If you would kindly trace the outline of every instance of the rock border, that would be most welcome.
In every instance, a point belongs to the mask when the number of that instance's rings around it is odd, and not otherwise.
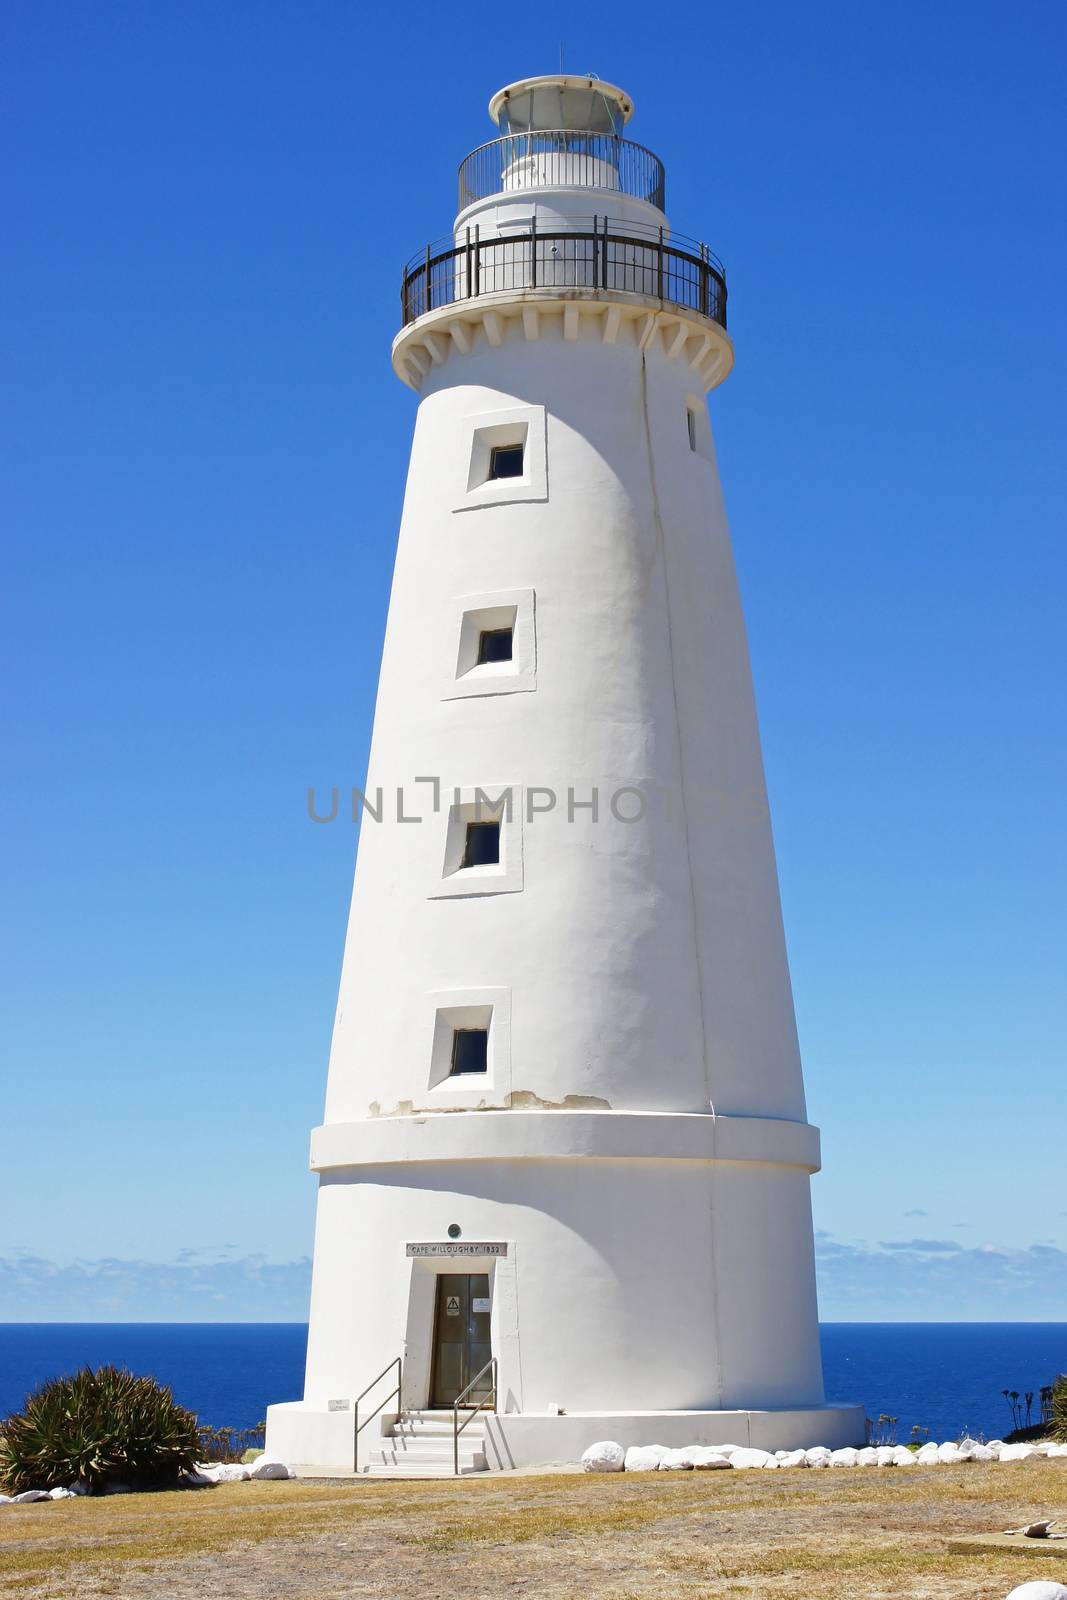
[[[864,1467],[901,1467],[955,1465],[971,1461],[1012,1463],[1038,1457],[1067,1459],[1067,1445],[1051,1441],[1009,1445],[998,1439],[987,1444],[966,1436],[960,1441],[929,1442],[916,1451],[900,1444],[833,1449],[819,1444],[809,1448],[774,1452],[733,1444],[669,1448],[658,1444],[624,1447],[614,1441],[597,1441],[584,1452],[580,1461],[585,1472],[681,1470],[710,1470],[729,1467],[733,1470]]]

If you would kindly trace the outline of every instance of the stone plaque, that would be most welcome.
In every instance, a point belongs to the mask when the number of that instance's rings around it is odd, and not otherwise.
[[[508,1252],[507,1242],[495,1241],[444,1241],[442,1242],[408,1242],[406,1246],[406,1255],[410,1258],[441,1257],[456,1258],[485,1256],[496,1257],[505,1257]]]

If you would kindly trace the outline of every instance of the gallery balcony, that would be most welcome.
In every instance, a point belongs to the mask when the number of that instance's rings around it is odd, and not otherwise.
[[[403,269],[401,293],[402,324],[406,326],[426,314],[482,296],[530,291],[576,290],[643,296],[700,315],[726,329],[727,290],[723,266],[705,245],[668,230],[602,216],[569,219],[565,227],[542,228],[530,217],[512,227],[501,223],[490,233],[476,226],[465,228],[463,235],[425,246]]]

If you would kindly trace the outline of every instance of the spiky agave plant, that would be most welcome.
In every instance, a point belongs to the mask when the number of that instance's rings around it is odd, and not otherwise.
[[[175,1484],[181,1472],[194,1467],[198,1450],[197,1417],[175,1403],[171,1391],[149,1377],[140,1377],[110,1365],[94,1370],[87,1367],[70,1376],[49,1380],[29,1395],[21,1411],[0,1423],[0,1481],[10,1495],[32,1488],[48,1489],[79,1482],[90,1492],[99,1492],[116,1482],[140,1489]]]
[[[1067,1442],[1067,1374],[1061,1374],[1052,1386],[1051,1397],[1051,1420],[1053,1437],[1062,1442]]]

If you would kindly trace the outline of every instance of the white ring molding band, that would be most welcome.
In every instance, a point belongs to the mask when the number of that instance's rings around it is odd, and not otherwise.
[[[424,1162],[547,1160],[585,1158],[758,1163],[797,1167],[814,1174],[821,1166],[819,1130],[812,1125],[779,1119],[691,1113],[488,1111],[459,1114],[430,1113],[320,1126],[311,1135],[311,1170]]]

